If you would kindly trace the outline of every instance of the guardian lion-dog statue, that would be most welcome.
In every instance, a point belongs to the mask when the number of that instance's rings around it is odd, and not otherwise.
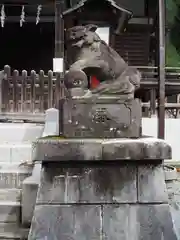
[[[124,138],[139,137],[141,134],[141,105],[139,100],[134,97],[135,90],[139,88],[141,75],[138,70],[132,68],[121,58],[119,54],[110,47],[102,40],[100,38],[96,32],[97,26],[91,25],[85,26],[77,26],[67,30],[66,46],[69,54],[67,59],[70,66],[69,71],[65,74],[64,81],[67,91],[66,100],[64,104],[64,133],[66,137],[87,138]],[[88,76],[96,76],[100,83],[96,88],[88,90]]]
[[[102,40],[100,38],[96,32],[98,26],[92,25],[88,25],[84,26],[76,26],[67,30],[67,43],[68,51],[71,53],[69,62],[72,63],[69,70],[68,74],[72,76],[71,72],[84,71],[86,74],[95,75],[101,83],[97,88],[92,90],[92,94],[105,95],[112,95],[116,94],[121,95],[129,95],[134,96],[134,92],[139,88],[140,84],[141,75],[138,70],[128,66],[128,65],[122,58],[118,53],[109,46]],[[66,79],[68,78],[66,75]]]

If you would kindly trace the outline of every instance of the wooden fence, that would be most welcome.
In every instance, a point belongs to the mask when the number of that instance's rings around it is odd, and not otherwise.
[[[32,70],[29,76],[26,70],[24,70],[20,73],[16,70],[11,72],[11,68],[9,66],[5,66],[3,71],[1,71],[0,82],[0,119],[28,120],[33,121],[42,121],[44,117],[44,113],[46,109],[54,107],[59,96],[60,92],[60,81],[59,76],[55,76],[51,70],[45,75],[42,69],[38,74]]]
[[[23,70],[20,74],[17,70],[11,71],[10,66],[5,66],[3,71],[0,72],[0,121],[14,120],[18,120],[38,122],[44,122],[44,113],[47,108],[55,107],[56,103],[59,98],[61,86],[61,82],[58,75],[53,74],[50,70],[46,76],[42,70],[38,73],[32,71],[28,76],[27,71]],[[157,85],[157,68],[150,67],[144,66],[146,67],[138,67],[142,73],[142,87],[146,89],[146,86]],[[166,82],[168,86],[171,85],[175,87],[175,89],[180,88],[180,69],[173,70],[169,69],[172,71],[167,70],[167,77]],[[146,105],[146,107],[150,108],[151,104],[150,105]]]

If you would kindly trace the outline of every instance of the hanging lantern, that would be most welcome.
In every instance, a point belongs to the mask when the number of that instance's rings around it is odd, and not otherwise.
[[[20,27],[22,27],[24,22],[25,22],[25,13],[24,6],[23,4],[20,18]]]
[[[42,5],[38,5],[37,10],[36,24],[37,25],[38,24],[40,20],[40,16],[42,9]]]
[[[5,13],[4,5],[2,5],[1,10],[1,18],[0,16],[1,22],[1,26],[3,29],[4,25],[6,16]]]

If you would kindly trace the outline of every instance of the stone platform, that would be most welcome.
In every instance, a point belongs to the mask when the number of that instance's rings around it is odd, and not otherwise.
[[[150,138],[134,139],[88,140],[80,139],[76,140],[50,139],[40,139],[34,146],[34,160],[42,162],[41,179],[38,191],[34,215],[28,240],[40,239],[43,240],[67,240],[71,239],[76,240],[142,240],[177,240],[174,228],[169,207],[162,165],[163,158],[171,158],[171,150],[168,144],[162,140]]]
[[[33,144],[33,149],[32,156],[35,161],[49,162],[72,161],[79,161],[96,160],[100,161],[117,160],[131,160],[135,161],[144,160],[153,160],[171,159],[171,147],[164,141],[159,139],[151,138],[147,137],[138,139],[126,139],[128,138],[120,139],[82,139],[62,139],[58,137],[46,137],[38,140]]]

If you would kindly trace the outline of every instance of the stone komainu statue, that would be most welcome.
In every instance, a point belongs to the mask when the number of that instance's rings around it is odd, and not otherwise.
[[[68,90],[66,96],[63,106],[64,135],[67,137],[86,138],[110,138],[139,137],[141,134],[141,105],[139,100],[134,97],[135,90],[139,88],[140,82],[140,73],[136,69],[129,67],[116,51],[111,48],[103,41],[99,37],[96,32],[97,27],[93,25],[89,25],[85,26],[77,26],[72,28],[67,31],[67,39],[66,41],[69,59],[67,59],[70,66],[69,71],[65,74],[64,81],[65,85]],[[96,76],[101,83],[94,89],[90,91],[86,91],[88,86],[88,76]]]
[[[68,50],[71,54],[68,60],[71,63],[68,75],[72,76],[71,72],[75,72],[82,71],[89,75],[95,75],[101,83],[97,88],[92,90],[92,94],[105,95],[115,95],[113,94],[122,95],[127,95],[127,94],[133,98],[134,96],[134,91],[139,88],[140,84],[140,80],[141,76],[139,70],[129,67],[126,62],[122,59],[118,53],[110,47],[102,40],[100,38],[96,32],[97,26],[93,25],[88,25],[86,26],[76,26],[67,30],[67,46]],[[66,75],[66,80],[68,77]]]

